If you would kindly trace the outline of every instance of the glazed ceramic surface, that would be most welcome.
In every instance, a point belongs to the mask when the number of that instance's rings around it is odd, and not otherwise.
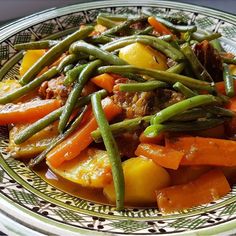
[[[3,126],[0,131],[0,150],[1,154],[0,161],[1,165],[0,170],[0,218],[2,225],[0,229],[18,235],[30,235],[34,231],[35,235],[45,234],[74,235],[91,235],[108,233],[115,234],[143,235],[158,234],[205,234],[215,234],[226,231],[231,232],[236,226],[236,185],[228,195],[215,202],[190,209],[190,210],[173,214],[164,215],[155,208],[141,209],[127,209],[122,212],[115,211],[114,207],[93,202],[73,196],[56,188],[43,180],[23,163],[12,158],[6,150],[8,143],[8,131]],[[44,39],[54,39],[61,38],[74,31],[82,24],[93,22],[99,12],[103,12],[115,14],[127,14],[132,16],[146,14],[157,16],[183,16],[189,23],[194,22],[200,28],[210,32],[220,32],[224,37],[222,43],[226,50],[235,51],[234,47],[236,43],[236,17],[225,13],[190,5],[166,1],[141,1],[137,3],[118,0],[75,5],[64,8],[45,11],[19,20],[0,29],[0,69],[4,64],[5,74],[2,79],[9,78],[13,79],[18,77],[19,65],[24,52],[18,52],[13,49],[15,44]]]

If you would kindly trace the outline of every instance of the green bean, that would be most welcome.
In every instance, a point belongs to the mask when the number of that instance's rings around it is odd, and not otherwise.
[[[125,185],[124,181],[124,177],[121,160],[120,154],[117,145],[110,129],[108,121],[106,119],[104,112],[102,108],[101,100],[101,96],[97,95],[93,95],[91,99],[93,111],[95,117],[97,121],[98,126],[100,129],[104,144],[108,153],[109,158],[112,170],[113,181],[115,189],[116,199],[116,206],[117,210],[123,210],[124,206]]]
[[[220,41],[217,39],[213,40],[209,43],[215,48],[213,49],[215,49],[219,52],[224,52],[224,50],[222,46],[221,45]]]
[[[146,82],[146,80],[142,77],[139,75],[131,73],[120,73],[120,75],[121,75],[125,78],[127,78],[131,80],[133,80],[139,82]]]
[[[113,27],[117,26],[117,23],[112,20],[107,18],[100,15],[98,15],[97,19],[97,23],[104,26],[109,29],[109,28],[113,28]]]
[[[120,22],[121,21],[125,21],[129,18],[128,17],[123,15],[119,15],[115,14],[116,15],[111,14],[99,13],[98,16],[99,18],[99,16],[104,17],[111,20]]]
[[[187,59],[196,77],[200,80],[211,82],[213,82],[213,80],[209,73],[208,73],[195,54],[192,49],[188,44],[184,44],[183,46],[182,44],[181,50]]]
[[[186,122],[166,122],[162,124],[157,124],[149,126],[144,132],[144,134],[148,137],[154,137],[160,134],[160,133],[168,131],[169,132],[178,132],[195,131],[202,130],[215,127],[224,123],[226,121],[223,119],[215,119],[211,118],[213,119],[208,119],[196,121]]]
[[[145,29],[137,31],[136,32],[135,34],[138,35],[146,35],[151,33],[152,31],[153,33],[153,27],[151,26],[146,27]]]
[[[192,108],[194,109],[187,110],[171,118],[170,117],[170,121],[182,121],[180,122],[191,121],[196,120],[200,118],[207,118],[212,117],[212,115],[207,109],[199,108]]]
[[[88,64],[82,64],[84,65],[79,65],[68,71],[64,80],[64,85],[68,86],[69,85],[75,82],[76,80],[79,76],[82,71]]]
[[[137,42],[141,43],[146,44],[160,51],[168,57],[169,57],[176,61],[180,61],[184,59],[184,56],[182,52],[175,48],[169,43],[163,40],[153,36],[145,35],[134,35],[132,36],[128,36],[114,41],[103,46],[102,49],[106,50],[107,51],[113,51],[117,49],[121,48],[127,45]]]
[[[187,98],[188,98],[198,95],[198,94],[193,91],[181,83],[180,82],[176,82],[173,86],[174,89],[181,93]]]
[[[20,144],[24,142],[37,133],[46,127],[51,124],[55,121],[58,120],[62,113],[65,108],[65,106],[63,106],[50,113],[44,117],[33,123],[20,132],[15,138],[14,141],[16,144]],[[76,104],[76,108],[79,108],[89,103],[91,99],[92,94],[89,95],[84,97],[79,98]],[[97,92],[95,92],[101,95],[103,97],[105,97],[107,93],[105,90],[101,90]]]
[[[77,41],[70,46],[70,50],[69,48],[70,53],[74,53],[76,54],[81,52],[86,53],[104,61],[110,64],[121,65],[123,65],[128,64],[125,61],[114,55],[108,52],[97,47],[82,41]]]
[[[73,64],[68,64],[70,65],[65,66],[63,70],[63,74],[65,74],[65,75],[71,70],[75,67],[74,66]],[[65,82],[64,84],[66,85]]]
[[[227,58],[222,56],[222,59],[224,63],[228,64],[232,64],[236,65],[236,57],[232,58]]]
[[[13,101],[23,96],[27,93],[33,90],[38,87],[45,81],[49,80],[58,74],[56,67],[53,67],[41,75],[37,78],[32,81],[28,84],[13,91],[0,98],[0,104],[5,104]]]
[[[95,60],[95,61],[89,63],[82,71],[79,76],[78,81],[74,86],[72,90],[69,95],[65,105],[65,107],[60,117],[58,128],[58,129],[61,134],[64,130],[71,115],[76,104],[77,99],[80,97],[82,90],[84,86],[87,82],[93,73],[96,68],[102,64],[103,63],[99,60]]]
[[[79,60],[78,56],[74,54],[69,54],[71,55],[68,55],[64,58],[62,60],[57,67],[57,70],[60,72],[62,72],[65,67],[70,64],[72,64],[78,61]]]
[[[58,145],[68,137],[71,133],[75,131],[75,130],[81,122],[84,115],[87,109],[87,106],[85,106],[80,113],[78,117],[76,117],[76,119],[71,122],[71,124],[65,132],[54,139],[52,141],[50,145],[44,151],[34,158],[30,160],[29,165],[28,163],[29,168],[33,168],[34,167],[40,163],[45,159],[47,154],[55,147]]]
[[[182,63],[177,64],[171,67],[166,70],[167,72],[179,74],[183,71],[185,67],[185,63],[182,62]]]
[[[131,24],[142,21],[147,20],[147,17],[139,17],[139,18],[127,20],[124,22],[106,31],[101,34],[104,35],[112,35],[116,34],[129,27]]]
[[[229,97],[233,97],[235,95],[234,84],[234,80],[231,73],[230,72],[229,66],[228,65],[224,63],[223,66],[223,77],[225,85],[225,91],[227,96]]]
[[[193,33],[192,36],[193,39],[199,42],[201,42],[205,40],[210,41],[220,38],[222,35],[219,33],[214,33],[206,35],[204,35],[197,33]]]
[[[192,97],[174,104],[170,106],[165,108],[154,115],[154,116],[151,120],[151,124],[157,124],[162,123],[168,120],[174,116],[179,114],[180,113],[190,109],[193,108],[208,104],[216,102],[216,98],[214,96],[210,95],[199,95]]]
[[[140,83],[135,83],[119,84],[119,91],[124,92],[141,92],[150,91],[154,90],[158,88],[164,88],[168,87],[168,84],[164,82],[156,81],[146,81],[148,82]]]
[[[89,26],[85,28],[75,32],[64,39],[46,52],[30,69],[24,74],[20,80],[20,83],[25,84],[29,83],[45,66],[49,65],[55,61],[63,52],[65,52],[74,41],[85,38],[88,35],[92,32],[93,28],[94,27]]]
[[[151,115],[149,116],[139,117],[131,119],[129,119],[116,123],[110,125],[110,129],[113,135],[121,134],[125,132],[128,132],[140,129],[141,126],[146,126],[148,125],[150,121],[152,116]],[[94,141],[98,143],[102,141],[101,138],[101,129],[99,128],[97,129],[91,133],[91,135],[94,140]]]
[[[60,42],[59,40],[43,40],[41,41],[36,41],[24,43],[22,43],[14,45],[14,48],[17,50],[27,50],[44,49],[48,49],[54,46]]]
[[[94,44],[105,44],[113,41],[113,38],[103,35],[100,35],[96,36],[90,37],[86,39],[86,42]]]
[[[120,74],[129,73],[147,75],[157,80],[158,80],[172,84],[176,82],[180,82],[186,86],[195,89],[211,91],[215,90],[213,86],[209,83],[205,81],[202,81],[198,80],[185,76],[165,71],[161,71],[157,70],[143,68],[129,65],[125,66],[104,66],[100,67],[97,71],[99,74],[106,73],[115,73]]]
[[[175,25],[169,21],[166,20],[160,17],[156,17],[158,16],[154,17],[161,23],[171,29],[178,32],[195,32],[197,30],[197,26],[195,25]]]
[[[229,117],[234,117],[236,114],[236,113],[232,111],[221,107],[215,106],[211,106],[207,107],[206,105],[205,110],[206,110],[212,114],[214,114],[214,115],[222,117],[222,116]]]

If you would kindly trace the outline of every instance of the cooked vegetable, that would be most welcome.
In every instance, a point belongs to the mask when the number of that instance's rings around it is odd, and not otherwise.
[[[172,35],[172,32],[164,25],[158,21],[157,21],[155,17],[152,16],[148,18],[148,21],[151,26],[153,26],[156,31],[162,35]]]
[[[196,56],[191,48],[188,44],[184,44],[181,48],[181,50],[187,59],[197,79],[210,82],[213,82],[213,80],[211,76],[203,66]]]
[[[197,96],[198,94],[193,91],[181,83],[180,82],[176,82],[173,86],[174,89],[180,92],[187,98],[194,97],[192,96]]]
[[[214,87],[209,83],[204,81],[200,81],[189,77],[165,71],[154,70],[152,69],[147,69],[139,67],[127,65],[128,66],[103,66],[97,69],[99,74],[106,73],[115,73],[119,74],[130,73],[138,74],[147,75],[153,78],[161,81],[170,83],[172,84],[176,82],[180,82],[186,86],[190,87],[191,88],[200,90],[213,91]]]
[[[30,102],[19,104],[9,104],[5,105],[0,108],[0,125],[5,125],[13,123],[23,123],[32,122],[37,120],[41,118],[60,107],[61,103],[57,100],[36,100]]]
[[[149,204],[155,202],[155,190],[165,187],[169,186],[170,182],[170,178],[168,173],[165,169],[160,166],[156,164],[151,160],[144,157],[137,157],[135,158],[131,158],[128,160],[124,161],[122,167],[123,167],[125,182],[125,203],[128,204],[134,205],[134,204],[138,205]],[[114,187],[113,183],[112,183],[104,187],[104,193],[107,197],[109,201],[114,203],[116,199],[115,194]]]
[[[32,52],[29,50],[33,50],[35,51],[41,49],[47,49],[52,47],[58,43],[60,41],[56,40],[39,40],[41,41],[36,41],[24,43],[22,43],[14,45],[14,48],[17,50],[27,50],[27,52]],[[44,53],[41,55],[42,56]]]
[[[82,64],[84,65],[79,65],[68,71],[68,73],[66,75],[64,82],[65,85],[67,86],[75,82],[78,78],[83,69],[88,65],[86,64]]]
[[[40,76],[29,83],[9,93],[2,97],[0,97],[0,104],[5,104],[13,101],[23,96],[41,85],[44,81],[49,80],[55,76],[56,76],[58,72],[56,68],[57,67],[52,67],[52,68],[45,72]]]
[[[20,76],[23,76],[37,61],[47,52],[44,50],[28,50],[24,55],[24,57],[23,57],[19,72],[20,72]],[[38,73],[40,72],[39,70]]]
[[[61,165],[64,161],[73,159],[74,158],[83,150],[88,147],[88,146],[93,140],[91,136],[90,133],[98,128],[96,120],[94,116],[90,116],[92,117],[86,122],[86,124],[80,126],[76,132],[60,144],[53,149],[47,156],[47,162],[51,164],[50,165],[55,167],[55,168]],[[112,119],[121,112],[121,110],[111,99],[107,98],[102,101],[104,111],[108,120]]]
[[[226,108],[236,113],[236,97],[232,97],[234,98],[229,99],[228,103],[226,104]]]
[[[139,137],[140,144],[141,143],[156,144],[161,145],[164,141],[164,133],[160,133],[160,134],[154,137],[149,137],[144,134],[144,133],[143,131]]]
[[[49,65],[55,61],[63,52],[65,52],[74,41],[82,39],[89,35],[92,32],[93,28],[92,26],[88,26],[84,28],[75,32],[64,39],[50,49],[32,66],[30,68],[22,77],[19,81],[23,84],[26,84],[30,82],[44,67]]]
[[[69,126],[66,131],[62,134],[61,134],[51,141],[49,146],[42,152],[37,156],[35,158],[31,159],[28,166],[31,168],[35,166],[41,162],[45,159],[47,154],[56,146],[58,145],[63,141],[71,134],[76,130],[78,126],[82,121],[82,119],[83,119],[87,109],[87,106],[85,106],[78,116],[79,117],[75,117],[70,123]],[[19,135],[21,137],[22,132],[18,135],[18,139],[19,141]],[[26,132],[27,128],[23,131]]]
[[[96,68],[100,65],[101,65],[101,61],[100,60],[96,60],[94,61],[89,63],[81,72],[79,76],[78,81],[74,86],[66,102],[65,106],[61,115],[58,127],[60,133],[62,133],[64,130],[69,119],[72,114],[74,108],[76,104],[77,99],[81,96],[82,90],[85,85],[89,79]]]
[[[202,165],[225,166],[236,166],[236,160],[235,158],[236,154],[236,143],[235,141],[220,139],[209,138],[197,137],[193,137],[180,137],[172,139],[170,138],[166,138],[166,147],[171,148],[175,150],[183,152],[184,156],[181,162],[181,165]]]
[[[198,95],[179,102],[168,107],[162,110],[156,114],[155,115],[152,119],[151,122],[153,124],[159,124],[163,122],[180,113],[192,108],[208,104],[216,102],[216,100],[214,96],[210,95]]]
[[[135,153],[138,156],[144,156],[151,159],[157,164],[163,167],[173,169],[178,169],[179,165],[184,154],[181,152],[180,151],[176,151],[173,149],[154,144],[148,144],[140,143]]]
[[[111,167],[108,155],[106,151],[101,150],[92,148],[88,148],[83,151],[76,157],[72,160],[65,162],[58,167],[51,166],[49,162],[46,162],[49,166],[55,173],[64,178],[71,181],[79,184],[85,187],[102,188],[104,187],[112,181]]]
[[[14,142],[15,136],[22,132],[29,125],[28,123],[23,125],[21,124],[17,124],[10,130],[9,135],[9,144],[8,149],[13,157],[16,158],[27,159],[31,158],[40,153],[47,148],[51,141],[53,139],[58,135],[57,126],[55,123],[47,127],[42,130],[25,142],[21,144],[17,144]]]
[[[113,181],[115,189],[116,202],[116,206],[117,210],[123,210],[124,208],[124,199],[125,193],[124,188],[125,190],[124,176],[122,167],[120,154],[117,145],[110,129],[108,121],[106,120],[106,116],[103,110],[101,102],[101,96],[98,94],[94,94],[91,99],[93,110],[94,115],[96,119],[98,126],[99,127],[101,131],[101,135],[109,157],[110,163],[112,170]]]
[[[127,62],[132,65],[141,67],[154,69],[165,70],[167,69],[167,64],[166,58],[164,55],[148,46],[140,43],[134,43],[120,49],[119,53],[119,57]]]
[[[160,190],[156,192],[158,208],[162,211],[166,213],[170,213],[200,205],[200,204],[209,203],[216,200],[225,195],[231,190],[230,186],[222,172],[218,170],[212,170],[201,176],[197,179],[186,184],[173,186],[166,188]]]
[[[234,80],[232,74],[230,72],[229,68],[227,64],[223,64],[224,71],[223,72],[223,77],[225,84],[225,92],[228,97],[233,97],[235,94],[234,84]]]
[[[115,82],[114,78],[110,75],[106,73],[99,75],[92,78],[91,81],[99,87],[100,87],[106,90],[110,93],[114,90],[113,89]]]
[[[73,54],[71,54],[66,56],[60,61],[60,62],[57,67],[57,70],[60,72],[62,72],[64,68],[68,65],[72,64],[78,61],[78,59],[79,59],[77,55]]]
[[[82,41],[77,41],[71,45],[69,50],[71,54],[72,53],[77,54],[82,52],[93,56],[106,62],[110,64],[119,65],[123,65],[127,64],[126,62],[115,55],[112,54],[108,52],[97,47]]]

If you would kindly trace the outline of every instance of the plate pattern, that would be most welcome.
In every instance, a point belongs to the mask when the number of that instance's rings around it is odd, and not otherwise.
[[[25,164],[12,158],[6,150],[8,142],[7,131],[3,126],[0,130],[0,151],[2,155],[0,158],[0,191],[3,198],[9,199],[15,203],[17,208],[23,208],[32,213],[35,218],[43,217],[52,222],[59,222],[74,229],[80,228],[90,230],[121,234],[154,234],[193,232],[199,229],[208,228],[236,218],[236,185],[228,195],[218,201],[183,212],[169,215],[164,215],[156,209],[128,209],[123,212],[116,212],[112,206],[99,204],[75,197],[55,188],[43,180],[35,173],[28,169]],[[219,32],[224,36],[232,40],[232,45],[236,39],[236,26],[234,22],[218,15],[212,15],[206,12],[201,13],[193,10],[183,10],[185,5],[176,3],[172,6],[163,3],[159,5],[145,4],[138,6],[117,6],[109,7],[103,6],[80,10],[79,4],[72,13],[63,14],[30,26],[23,30],[19,31],[0,42],[0,69],[3,65],[5,69],[5,75],[2,79],[13,79],[19,76],[18,72],[20,63],[23,53],[14,51],[14,45],[16,44],[48,38],[52,39],[61,38],[72,32],[82,24],[93,22],[99,12],[134,15],[147,14],[163,16],[183,17],[188,23],[195,22],[201,28],[208,31]]]

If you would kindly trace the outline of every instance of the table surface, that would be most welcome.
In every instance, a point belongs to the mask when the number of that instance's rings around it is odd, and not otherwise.
[[[18,18],[26,16],[49,8],[56,7],[60,7],[67,6],[71,4],[74,4],[87,2],[98,1],[96,0],[49,0],[51,1],[45,0],[0,0],[0,25],[4,25],[3,24]],[[202,6],[209,7],[228,12],[232,14],[236,14],[236,0],[182,0],[177,2],[183,2],[200,5]]]

